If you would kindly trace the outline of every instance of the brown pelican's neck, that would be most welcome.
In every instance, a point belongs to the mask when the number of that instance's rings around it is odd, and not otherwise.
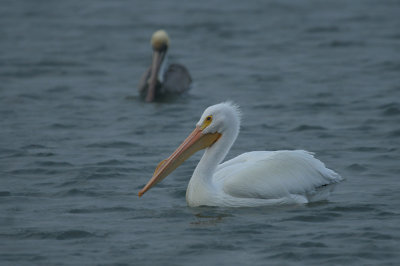
[[[150,102],[154,100],[156,96],[156,88],[158,84],[163,82],[164,76],[166,69],[166,60],[167,48],[165,45],[165,47],[159,50],[153,50],[153,55],[151,68],[150,73],[149,83],[147,91],[146,100],[148,102]]]

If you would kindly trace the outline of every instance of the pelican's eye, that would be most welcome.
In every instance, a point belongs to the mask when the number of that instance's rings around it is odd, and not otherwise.
[[[206,117],[202,124],[200,128],[202,130],[209,126],[211,124],[212,120],[212,115],[210,115]]]

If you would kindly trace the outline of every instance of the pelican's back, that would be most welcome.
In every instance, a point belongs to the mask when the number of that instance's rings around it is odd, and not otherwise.
[[[325,167],[323,163],[314,157],[311,153],[300,150],[294,151],[271,151],[273,152],[262,151],[245,153],[231,160],[224,163],[219,166],[215,175],[216,181],[222,183],[224,192],[234,197],[252,198],[275,199],[285,197],[313,195],[318,188],[343,180],[337,173]]]

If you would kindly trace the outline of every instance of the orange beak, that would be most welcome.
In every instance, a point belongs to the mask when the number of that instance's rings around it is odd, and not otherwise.
[[[187,159],[191,156],[196,152],[200,150],[211,146],[221,137],[221,133],[211,133],[203,134],[202,130],[198,126],[183,142],[168,158],[160,162],[155,170],[153,176],[139,193],[139,198],[148,190],[167,176],[172,172]]]

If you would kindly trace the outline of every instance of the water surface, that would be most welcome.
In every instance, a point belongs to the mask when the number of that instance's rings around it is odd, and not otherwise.
[[[400,184],[399,180],[400,134],[400,4],[396,1],[210,1],[191,2],[173,1],[47,1],[10,1],[2,1],[0,15],[0,265],[363,265],[396,265],[400,259]],[[280,208],[188,208],[185,201],[186,185],[202,153],[196,155],[139,200],[136,194],[150,177],[158,162],[168,156],[191,131],[206,106],[230,99],[240,104],[243,114],[241,133],[227,158],[253,150],[303,149],[315,152],[318,158],[347,179],[335,189],[329,202]],[[171,38],[170,61],[183,63],[189,68],[195,82],[189,95],[164,103],[147,104],[140,101],[135,87],[151,60],[150,35],[159,28],[167,30]]]

